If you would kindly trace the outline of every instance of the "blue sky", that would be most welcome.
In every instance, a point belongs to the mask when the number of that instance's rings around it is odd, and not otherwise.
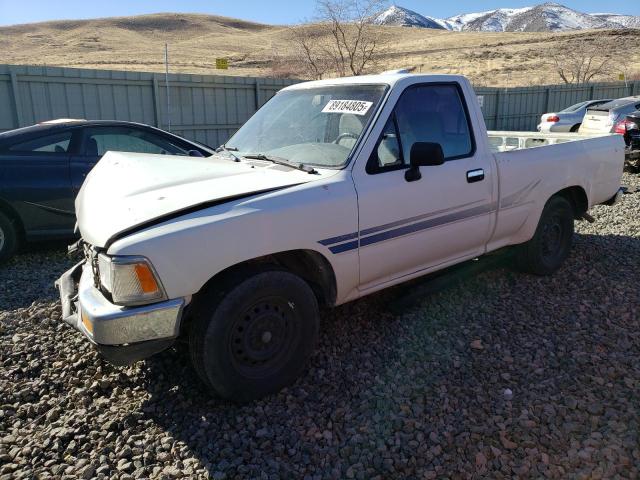
[[[274,24],[295,23],[313,16],[315,0],[183,0],[33,0],[0,0],[0,25],[6,25],[58,19],[92,18],[162,12],[191,12],[215,14]],[[453,2],[418,0],[401,0],[396,3],[419,13],[442,18],[461,13],[495,9],[501,7],[520,7],[542,2],[525,0],[482,1],[460,0]],[[605,12],[640,15],[640,0],[628,0],[617,2],[606,2],[602,0],[556,0],[569,7],[590,13]]]

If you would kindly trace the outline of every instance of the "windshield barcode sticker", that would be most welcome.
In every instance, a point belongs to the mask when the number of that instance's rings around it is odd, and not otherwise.
[[[330,100],[321,112],[326,113],[347,113],[359,115],[365,115],[374,102],[355,100]]]

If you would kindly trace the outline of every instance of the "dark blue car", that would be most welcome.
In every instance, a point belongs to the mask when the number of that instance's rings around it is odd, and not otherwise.
[[[72,237],[75,223],[74,200],[87,174],[108,150],[177,155],[210,156],[214,151],[210,148],[147,125],[128,122],[112,121],[56,120],[6,132],[0,134],[0,262],[10,257],[21,242],[25,241]]]

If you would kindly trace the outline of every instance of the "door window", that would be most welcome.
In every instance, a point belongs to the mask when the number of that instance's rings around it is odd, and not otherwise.
[[[71,130],[50,135],[43,136],[13,145],[9,147],[9,151],[16,152],[27,152],[50,153],[67,153],[71,139],[72,134]]]
[[[407,88],[401,96],[379,140],[367,170],[371,173],[395,169],[408,166],[412,144],[418,142],[429,142],[441,144],[446,161],[469,156],[473,153],[474,145],[468,115],[457,86],[452,84],[441,84],[439,85],[418,85]]]
[[[158,154],[187,155],[187,151],[168,140],[149,132],[124,127],[97,127],[85,129],[84,154],[88,156],[102,156],[108,151],[117,151]]]

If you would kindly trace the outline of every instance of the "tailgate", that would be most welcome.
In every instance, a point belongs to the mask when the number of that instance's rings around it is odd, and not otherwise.
[[[608,110],[588,110],[584,117],[579,130],[580,133],[594,134],[603,133],[609,133],[613,126],[611,123]]]

